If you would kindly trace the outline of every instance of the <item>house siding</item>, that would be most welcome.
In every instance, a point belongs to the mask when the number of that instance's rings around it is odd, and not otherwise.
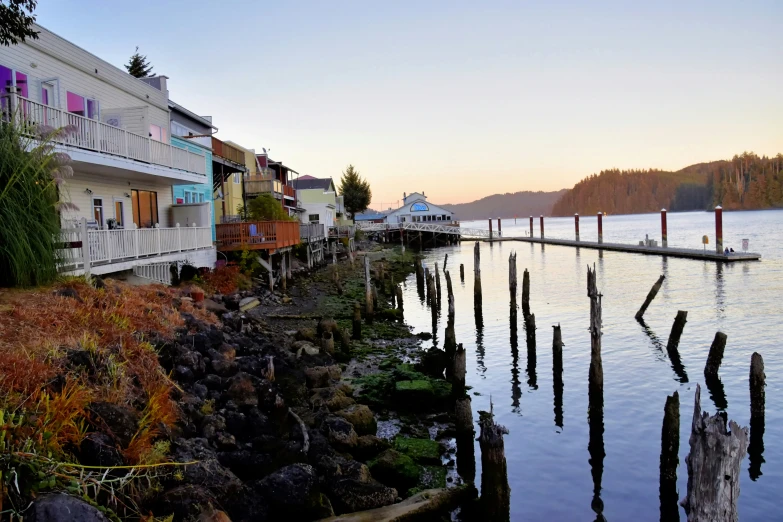
[[[149,136],[149,125],[154,124],[167,129],[167,137],[164,141],[168,142],[169,116],[167,94],[150,86],[40,26],[35,27],[40,32],[38,40],[29,40],[24,43],[0,48],[0,64],[27,74],[30,100],[41,102],[41,80],[57,79],[54,106],[63,110],[67,109],[66,98],[67,91],[98,100],[100,105],[101,120],[105,122],[105,115],[123,110],[122,128],[145,136]]]

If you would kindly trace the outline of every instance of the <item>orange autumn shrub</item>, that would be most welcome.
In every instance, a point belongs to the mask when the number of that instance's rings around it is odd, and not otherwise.
[[[240,267],[234,264],[229,264],[215,269],[204,274],[200,279],[200,284],[209,294],[219,293],[224,295],[233,293],[240,289],[249,287],[250,283],[249,279],[242,273]]]

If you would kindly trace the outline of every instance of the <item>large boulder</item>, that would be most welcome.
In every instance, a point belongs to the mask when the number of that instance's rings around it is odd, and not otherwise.
[[[115,404],[106,402],[96,402],[89,405],[91,423],[100,431],[110,434],[123,448],[127,447],[136,433],[138,428],[138,417],[136,413],[133,409]]]
[[[202,438],[186,439],[176,439],[174,449],[171,455],[172,460],[176,462],[196,462],[182,467],[183,475],[182,484],[195,484],[205,487],[223,503],[237,496],[242,486],[241,481],[228,469],[221,465],[215,453],[209,446],[207,440]]]
[[[386,486],[376,481],[362,481],[349,477],[336,479],[329,487],[329,495],[336,513],[348,513],[367,510],[393,504],[398,496],[397,490]]]
[[[258,406],[258,397],[251,377],[247,373],[241,372],[228,379],[228,389],[226,393],[230,399],[239,406]]]
[[[444,372],[449,362],[449,359],[445,351],[432,347],[421,355],[420,362],[416,368],[430,377],[443,378]]]
[[[200,515],[219,503],[213,494],[209,490],[199,485],[189,484],[187,485],[179,486],[167,491],[156,500],[153,506],[153,511],[157,517],[164,518],[173,515],[175,520],[197,520]]]
[[[368,466],[373,476],[381,482],[398,490],[403,492],[415,486],[419,481],[421,474],[421,467],[414,462],[411,458],[393,449],[389,449],[380,454],[377,458],[369,462]]]
[[[269,515],[272,520],[307,520],[323,518],[333,515],[333,511],[328,499],[320,492],[318,478],[313,467],[307,464],[293,464],[282,468],[263,479],[253,483],[253,489],[269,502],[270,511]]]
[[[96,508],[80,499],[63,493],[54,493],[41,496],[34,500],[31,507],[25,513],[25,522],[108,522],[108,518]]]
[[[324,434],[329,442],[339,450],[347,451],[356,446],[358,440],[358,436],[352,424],[341,417],[331,415],[325,418],[321,426],[321,430]]]
[[[358,459],[365,461],[375,457],[382,452],[391,447],[391,444],[386,440],[373,435],[363,435],[358,438],[356,447],[352,453]]]
[[[355,404],[336,412],[335,414],[345,419],[353,425],[356,432],[360,435],[375,435],[377,432],[377,422],[372,411],[365,405],[359,405]]]
[[[319,388],[327,386],[331,380],[339,380],[341,377],[341,371],[339,366],[333,365],[331,366],[318,366],[305,369],[305,375],[308,387],[313,388]]]
[[[310,398],[310,403],[315,410],[325,405],[330,411],[335,411],[342,410],[354,404],[354,399],[345,395],[343,391],[335,387],[328,388],[315,388],[312,390],[313,394]]]

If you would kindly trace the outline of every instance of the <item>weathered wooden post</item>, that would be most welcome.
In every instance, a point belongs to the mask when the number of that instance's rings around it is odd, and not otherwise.
[[[685,325],[687,321],[687,311],[678,311],[667,343],[666,349],[672,365],[673,369],[679,378],[679,382],[684,383],[688,383],[688,377],[684,367],[682,364],[678,349],[679,342]]]
[[[529,237],[531,237],[532,238],[534,234],[533,227],[533,216],[531,215],[529,219]]]
[[[404,307],[403,302],[403,293],[402,288],[400,285],[396,285],[394,290],[395,290],[397,298],[397,306],[400,311],[403,311]]]
[[[562,376],[563,372],[562,351],[563,344],[560,325],[553,326],[553,383],[554,403],[555,425],[562,429],[563,425],[563,402],[562,404],[564,386]]]
[[[443,267],[444,272],[445,272],[447,268],[448,254],[449,253],[445,254],[444,262]]]
[[[716,237],[716,251],[719,255],[724,253],[723,246],[723,235],[722,212],[722,206],[715,206],[715,215]]]
[[[493,233],[492,220],[490,217],[488,221],[489,223],[489,241],[492,242],[493,240]]]
[[[602,211],[597,213],[598,235],[598,243],[603,243],[603,234],[602,221],[603,215]]]
[[[459,397],[465,394],[466,370],[466,353],[461,343],[457,345],[456,349],[453,353],[452,368],[451,376],[452,380],[452,392],[455,397]]]
[[[650,304],[654,299],[659,291],[665,278],[665,275],[661,275],[649,292],[643,304],[634,317],[638,320],[642,320],[643,316]]]
[[[452,284],[449,271],[445,271],[445,275],[447,286],[448,311],[447,322],[444,339],[444,350],[447,355],[449,361],[453,359],[456,349],[455,324],[454,326],[455,310],[455,302],[453,292]],[[450,372],[447,371],[447,377]],[[448,365],[446,370],[449,370]]]
[[[464,278],[465,280],[464,273],[464,264],[460,264],[460,279],[464,284]]]
[[[545,237],[544,230],[544,216],[542,215],[540,215],[540,237],[543,239]]]
[[[437,261],[435,264],[435,284],[436,290],[437,306],[440,310],[442,300],[441,299],[442,296],[441,289],[440,275]]]
[[[474,308],[481,308],[482,304],[481,270],[480,269],[480,244],[477,240],[474,244]]]
[[[668,246],[667,218],[667,212],[664,207],[661,211],[661,221],[662,243],[663,248]]]
[[[501,218],[497,218],[498,237],[500,238],[502,237]]]
[[[750,433],[750,442],[748,451],[749,457],[749,474],[752,480],[757,480],[761,475],[761,466],[764,461],[763,455],[764,447],[763,438],[765,430],[765,377],[763,357],[754,351],[751,358],[749,383],[751,400]]]
[[[672,396],[668,396],[665,403],[661,440],[660,471],[659,487],[660,521],[679,521],[679,513],[677,485],[677,471],[678,463],[680,418],[679,417],[679,396],[676,390]]]
[[[689,440],[690,451],[685,460],[688,472],[687,495],[682,504],[688,516],[688,522],[738,522],[737,501],[740,491],[739,483],[740,466],[748,447],[748,429],[740,426],[733,421],[728,421],[728,429],[725,415],[717,414],[713,416],[701,411],[700,398],[700,385],[697,383],[695,396],[691,435]]]
[[[517,274],[516,253],[512,252],[509,256],[509,289],[511,302],[514,308],[516,308],[517,282]]]
[[[588,265],[587,280],[587,294],[590,299],[590,325],[589,329],[591,338],[591,360],[589,373],[590,381],[603,392],[603,377],[601,353],[602,319],[602,309],[601,304],[602,296],[597,289],[595,266],[592,271]]]
[[[287,292],[287,279],[286,260],[286,256],[284,252],[281,256],[281,268],[280,272],[281,280],[281,289],[284,294]]]
[[[523,311],[523,317],[527,318],[526,317],[530,315],[530,307],[529,303],[530,291],[530,278],[529,273],[526,268],[523,273],[522,305]]]
[[[336,245],[336,241],[332,243],[332,264],[336,264],[337,260],[336,253],[337,248]]]
[[[475,463],[474,440],[475,434],[472,415],[471,398],[466,395],[456,400],[455,405],[455,418],[457,457],[457,470],[467,483],[473,483],[475,476]]]
[[[404,230],[400,224],[400,234],[401,248],[401,252],[403,256],[405,255],[405,251],[404,234]]]
[[[334,338],[332,332],[326,331],[322,334],[321,345],[322,351],[331,355],[335,354],[334,353]]]
[[[509,433],[508,429],[494,422],[493,406],[490,402],[490,412],[479,411],[479,424],[480,428],[479,443],[481,451],[482,472],[481,477],[481,495],[480,499],[483,518],[490,521],[506,521],[510,519],[510,489],[507,478],[507,466],[504,451],[503,435]]]
[[[593,499],[590,507],[599,517],[603,517],[603,503],[600,497],[605,454],[603,434],[604,430],[603,407],[603,373],[601,353],[602,319],[602,297],[597,288],[595,267],[591,270],[588,265],[587,278],[587,294],[590,300],[590,316],[591,360],[589,369],[588,390],[588,398],[589,410],[588,414],[589,434],[588,451],[590,455],[591,472],[593,480]]]
[[[361,306],[358,301],[354,303],[353,317],[352,328],[352,339],[357,340],[361,340],[361,324],[362,320],[361,315]]]
[[[721,364],[724,353],[727,340],[727,335],[721,332],[717,332],[710,348],[707,361],[704,370],[705,379],[718,379],[718,371]]]
[[[365,319],[368,325],[373,324],[374,315],[373,302],[372,284],[370,270],[370,262],[369,255],[365,255],[364,259],[365,273]]]
[[[576,212],[574,216],[575,220],[575,239],[576,241],[580,241],[579,227],[579,214],[577,213]]]

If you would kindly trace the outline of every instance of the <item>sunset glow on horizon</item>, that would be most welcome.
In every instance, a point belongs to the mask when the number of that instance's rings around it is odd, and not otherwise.
[[[608,168],[677,170],[695,163],[727,159],[746,150],[765,156],[783,152],[783,49],[781,27],[783,3],[773,1],[628,4],[620,1],[588,5],[568,1],[525,6],[518,2],[496,2],[489,6],[474,2],[335,2],[257,3],[192,1],[167,3],[171,17],[148,17],[148,11],[161,9],[161,2],[146,0],[122,4],[84,0],[77,23],[72,2],[41,2],[36,12],[41,25],[121,68],[136,48],[149,59],[156,74],[167,75],[171,99],[198,114],[212,116],[220,137],[257,150],[270,149],[270,156],[303,174],[336,179],[350,163],[371,183],[374,209],[396,207],[405,192],[425,192],[434,203],[463,203],[498,193],[569,188],[586,176]]]

